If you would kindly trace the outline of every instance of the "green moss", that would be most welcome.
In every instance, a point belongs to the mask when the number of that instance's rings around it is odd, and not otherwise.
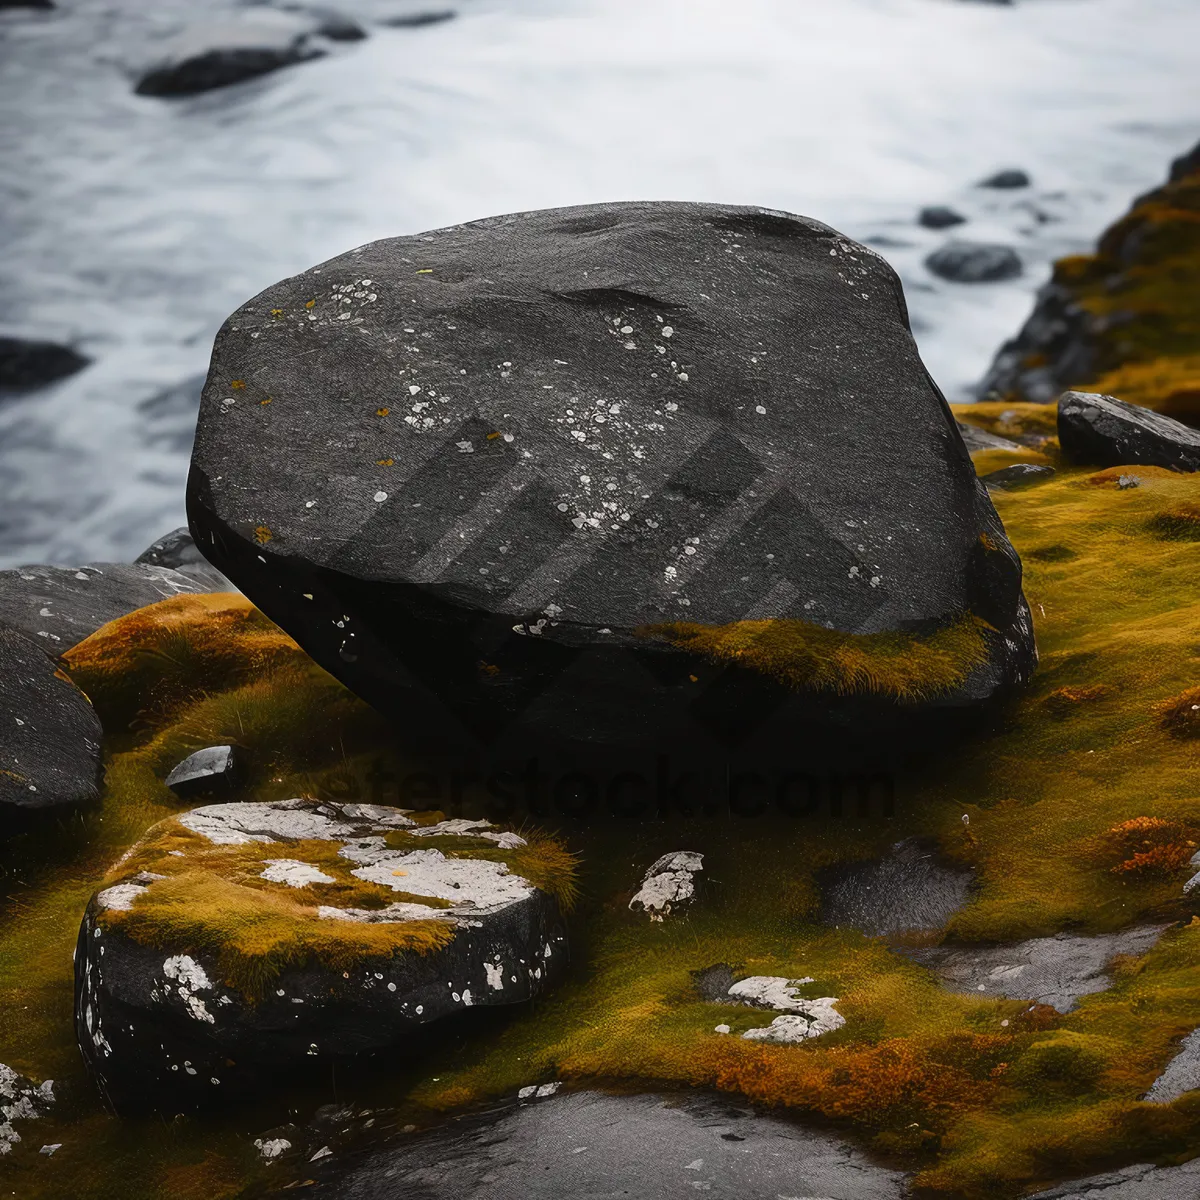
[[[676,646],[719,663],[733,664],[759,672],[797,690],[874,695],[909,703],[946,694],[961,686],[972,672],[988,660],[987,623],[968,617],[928,635],[893,632],[864,635],[846,633],[795,619],[746,620],[718,626],[679,622],[645,627],[639,631],[644,636],[665,640]]]

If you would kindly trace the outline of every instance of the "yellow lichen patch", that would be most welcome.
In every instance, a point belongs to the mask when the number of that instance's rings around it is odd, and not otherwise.
[[[265,525],[260,525],[255,528],[254,533],[255,539],[260,545],[265,544],[272,540],[273,534],[269,527]]]
[[[381,407],[376,409],[376,415],[380,417],[387,417],[390,413],[390,409],[386,407]]]
[[[316,303],[316,299],[311,299],[305,303],[305,309],[312,309]]]
[[[231,380],[230,387],[235,390],[242,390],[246,387],[244,380],[239,379]]]
[[[273,398],[269,396],[260,401],[260,406],[264,406],[268,405],[272,403]]]
[[[1055,405],[1020,402],[988,402],[951,405],[954,416],[964,424],[973,425],[999,436],[1015,440],[1021,436],[1054,437],[1057,431],[1057,413]]]
[[[132,858],[115,869],[104,885],[125,880],[142,869],[165,877],[154,881],[127,911],[103,910],[96,918],[102,927],[119,930],[139,943],[178,953],[202,953],[213,960],[226,983],[254,1000],[285,969],[314,963],[340,971],[372,958],[388,958],[400,953],[426,954],[447,944],[454,936],[454,924],[439,919],[380,922],[348,921],[319,917],[318,905],[379,909],[394,901],[407,901],[444,909],[448,902],[366,883],[350,875],[351,863],[338,855],[338,843],[317,841],[216,846],[171,819],[154,829]],[[298,888],[262,879],[265,860],[281,857],[309,863],[334,880]]]
[[[92,700],[109,733],[124,731],[139,713],[156,713],[160,718],[178,704],[207,692],[223,690],[290,659],[306,658],[293,641],[238,593],[179,595],[138,610],[107,624],[64,654],[63,661],[70,677]]]
[[[962,685],[970,674],[987,660],[987,625],[970,616],[929,635],[894,632],[865,635],[850,634],[795,619],[746,620],[718,626],[682,622],[642,627],[640,635],[660,639],[718,663],[732,664],[765,674],[794,689],[880,696],[908,703],[944,694]]]
[[[376,460],[376,465],[386,466],[390,466],[394,465],[394,460],[390,458]]]

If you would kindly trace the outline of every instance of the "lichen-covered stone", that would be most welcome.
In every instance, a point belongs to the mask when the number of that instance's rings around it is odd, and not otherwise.
[[[81,927],[76,955],[76,1022],[79,1045],[106,1098],[120,1109],[150,1106],[173,1112],[212,1103],[289,1069],[419,1039],[422,1025],[473,1006],[521,1003],[559,979],[568,959],[565,933],[556,897],[518,872],[537,863],[538,848],[483,821],[436,821],[384,806],[295,800],[269,803],[239,802],[196,809],[156,826],[122,859],[91,901]]]
[[[18,814],[91,802],[98,798],[101,769],[101,724],[86,696],[62,673],[35,642],[0,621],[0,823]]]
[[[694,204],[627,203],[525,213],[369,244],[269,288],[228,319],[215,342],[188,487],[189,522],[201,551],[325,667],[365,698],[430,737],[448,737],[448,709],[474,736],[611,745],[736,733],[764,705],[786,732],[846,713],[865,695],[883,706],[973,705],[1029,677],[1035,652],[1016,559],[910,334],[900,282],[880,257],[822,224],[775,210]],[[831,637],[871,660],[861,673],[816,670],[838,658]],[[968,634],[938,643],[936,671],[921,666],[921,646],[950,630]],[[891,650],[905,660],[904,679],[869,665]],[[761,656],[731,647],[725,635],[754,640]]]
[[[0,1157],[9,1155],[16,1144],[23,1140],[17,1125],[46,1116],[55,1100],[53,1080],[45,1080],[40,1085],[19,1074],[4,1063],[0,1063]]]
[[[661,922],[674,911],[686,908],[694,901],[696,892],[696,876],[703,868],[703,854],[690,851],[679,851],[663,855],[648,868],[639,889],[629,901],[630,911],[646,913],[652,921]]]

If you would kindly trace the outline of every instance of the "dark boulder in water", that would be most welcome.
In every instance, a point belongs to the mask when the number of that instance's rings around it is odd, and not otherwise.
[[[1002,281],[1019,276],[1023,269],[1020,256],[1009,246],[963,241],[952,241],[935,251],[926,258],[925,265],[934,274],[951,282],[964,283],[978,283]]]
[[[30,391],[67,377],[87,366],[90,360],[73,349],[51,342],[0,336],[0,393]]]
[[[817,222],[772,210],[678,203],[622,203],[519,214],[367,245],[269,288],[228,319],[217,339],[204,395],[188,490],[189,524],[204,555],[325,667],[382,710],[433,736],[457,720],[477,737],[609,745],[739,736],[747,724],[795,730],[813,719],[854,713],[856,700],[890,711],[975,704],[1028,677],[1036,655],[1016,556],[976,475],[946,404],[917,355],[898,278],[881,257]]]

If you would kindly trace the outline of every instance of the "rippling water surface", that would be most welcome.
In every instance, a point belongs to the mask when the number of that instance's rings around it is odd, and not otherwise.
[[[96,360],[84,373],[39,394],[0,402],[0,564],[130,557],[183,518],[182,494],[198,385],[217,326],[234,307],[275,280],[366,241],[500,212],[611,199],[693,199],[769,205],[812,215],[878,247],[903,275],[923,356],[950,399],[965,399],[999,342],[1019,325],[1053,257],[1081,249],[1200,136],[1200,6],[1193,0],[1026,0],[1013,6],[945,0],[461,0],[457,19],[418,28],[387,28],[383,20],[414,11],[412,0],[350,0],[340,8],[363,22],[372,36],[317,60],[235,87],[182,101],[134,96],[131,82],[161,36],[229,10],[215,0],[62,0],[54,13],[0,11],[0,331],[71,341]],[[966,286],[935,281],[920,263],[946,236],[917,228],[914,212],[925,203],[950,203],[972,219],[956,234],[1015,245],[1027,264],[1013,283]],[[1035,186],[1015,193],[977,189],[973,182],[1006,165],[1028,169]]]

